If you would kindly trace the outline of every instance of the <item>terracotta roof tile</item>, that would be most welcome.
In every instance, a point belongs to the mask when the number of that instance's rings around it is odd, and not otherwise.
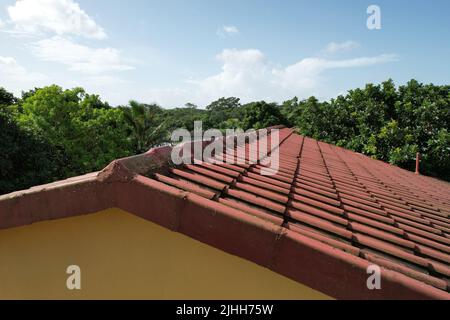
[[[201,179],[191,176],[193,183],[201,183],[202,179],[212,179],[229,184],[225,191],[217,197],[219,202],[255,215],[267,215],[267,209],[271,214],[271,220],[284,221],[286,228],[358,256],[361,248],[367,248],[382,253],[386,257],[378,258],[374,255],[360,255],[364,259],[382,261],[384,267],[406,274],[414,274],[415,278],[420,279],[441,289],[446,289],[446,280],[428,276],[422,276],[408,266],[415,265],[443,277],[446,272],[445,264],[449,264],[449,239],[447,235],[450,225],[447,202],[436,196],[428,197],[436,191],[442,194],[442,185],[437,186],[435,179],[418,176],[397,168],[346,150],[294,134],[288,129],[283,129],[281,134],[285,140],[279,145],[280,159],[280,169],[271,176],[262,176],[261,171],[265,166],[258,163],[251,165],[244,170],[240,169],[228,172],[235,180],[231,181],[211,172],[226,173],[212,167],[210,171],[204,170],[202,165],[197,169],[192,166],[186,166],[180,170],[186,172],[194,171],[203,175]],[[450,198],[450,187],[444,184],[448,191],[445,195],[445,200]],[[427,188],[426,198],[422,188]],[[403,265],[396,261],[406,261]]]
[[[449,298],[450,260],[450,184],[432,178],[421,176],[347,150],[295,134],[292,129],[282,128],[280,132],[280,145],[268,145],[268,152],[278,149],[280,156],[280,170],[272,170],[273,175],[262,175],[262,169],[270,171],[261,158],[249,163],[249,144],[236,148],[247,152],[240,160],[246,161],[233,164],[198,164],[173,167],[168,165],[168,148],[155,149],[137,158],[120,160],[115,165],[133,169],[130,176],[111,165],[112,173],[105,169],[97,179],[129,181],[129,185],[122,183],[119,188],[127,188],[126,192],[119,189],[114,204],[169,228],[271,268],[276,271],[338,297],[352,297],[355,292],[372,298],[377,294],[360,287],[356,280],[366,276],[364,266],[375,263],[383,267],[385,280],[390,284],[402,297],[417,296]],[[63,185],[84,184],[86,179],[95,179],[95,174],[52,185],[57,188]],[[228,154],[233,159],[239,159],[229,148],[224,153],[215,155],[213,159],[224,159]],[[164,212],[164,217],[146,210],[151,201],[156,201],[152,210]],[[347,281],[354,291],[345,290],[340,281]],[[351,270],[360,270],[351,278],[344,275]],[[297,270],[291,266],[304,255]],[[335,277],[336,286],[323,281]],[[9,200],[3,195],[0,199],[0,207]],[[41,193],[45,187],[31,189]],[[309,278],[301,272],[309,270]],[[289,263],[288,254],[293,258]]]

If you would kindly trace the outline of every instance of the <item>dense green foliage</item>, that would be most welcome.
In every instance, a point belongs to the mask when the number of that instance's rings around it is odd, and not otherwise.
[[[284,113],[292,125],[296,126],[300,133],[308,136],[360,152],[381,160],[412,170],[415,164],[416,153],[419,152],[422,156],[421,172],[425,174],[434,176],[450,181],[450,86],[423,85],[414,80],[396,89],[393,82],[390,80],[378,85],[369,84],[363,89],[350,90],[347,95],[338,97],[328,102],[319,103],[314,97],[301,101],[295,98],[284,103],[282,107]]]
[[[229,98],[221,98],[218,100],[213,102],[206,107],[206,113],[204,122],[206,127],[210,128],[223,129],[235,129],[241,127],[241,120],[243,116],[243,112],[238,98],[231,97]]]
[[[70,90],[64,90],[57,86],[51,86],[38,90],[34,94],[25,99],[22,104],[17,119],[20,126],[42,137],[52,145],[63,151],[64,157],[68,159],[68,164],[62,169],[64,177],[100,169],[116,157],[126,156],[130,154],[130,142],[128,136],[128,128],[125,124],[123,111],[115,108],[111,108],[108,104],[101,101],[98,96],[86,94],[83,89],[77,88]]]
[[[299,133],[369,155],[375,158],[409,169],[413,169],[416,152],[421,152],[423,161],[421,167],[422,173],[450,181],[450,86],[423,85],[414,80],[397,88],[391,80],[378,85],[369,84],[364,89],[356,89],[327,102],[321,102],[314,97],[303,100],[293,98],[280,105],[262,101],[243,104],[235,97],[221,98],[202,109],[192,104],[173,109],[164,109],[157,105],[130,101],[129,105],[113,108],[97,96],[88,94],[81,88],[65,90],[57,86],[38,88],[24,92],[19,99],[0,87],[0,194],[101,169],[114,159],[143,152],[154,146],[170,143],[171,132],[179,127],[193,131],[195,120],[203,121],[203,129],[216,128],[223,130],[228,128],[257,129],[282,124],[295,127]]]
[[[30,186],[44,183],[55,180],[61,177],[60,169],[64,167],[64,161],[58,149],[50,144],[42,137],[19,127],[12,115],[4,111],[0,111],[0,181],[0,194],[30,187]]]
[[[263,101],[248,104],[244,106],[244,116],[242,126],[245,129],[251,129],[249,128],[258,129],[265,128],[276,125],[288,125],[288,123],[277,104],[273,103],[267,103]]]
[[[129,102],[129,107],[122,107],[118,110],[122,111],[125,120],[131,130],[130,138],[131,138],[133,149],[138,153],[142,153],[148,150],[148,146],[157,145],[161,140],[161,132],[164,125],[163,118],[163,109],[157,105],[148,105],[139,103],[133,100]]]
[[[12,93],[9,92],[4,89],[5,88],[0,87],[0,107],[6,107],[12,105],[17,102],[17,100]]]

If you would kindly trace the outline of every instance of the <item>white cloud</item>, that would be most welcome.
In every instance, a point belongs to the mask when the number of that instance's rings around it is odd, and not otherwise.
[[[340,60],[332,60],[319,58],[315,57],[311,58],[306,58],[298,62],[283,69],[276,69],[272,71],[275,77],[275,83],[287,89],[292,90],[313,89],[322,80],[321,76],[326,70],[335,69],[365,67],[394,61],[398,58],[394,55],[388,54],[382,54],[382,55],[371,57],[364,57]]]
[[[228,96],[233,95],[241,97],[257,96],[264,92],[262,89],[270,85],[271,77],[271,70],[262,52],[255,49],[240,50],[232,49],[224,49],[216,58],[222,62],[222,72],[198,81],[190,81],[195,85],[199,91],[199,95],[203,95],[208,96],[213,99],[217,96]]]
[[[18,63],[16,59],[12,57],[10,57],[0,56],[0,79],[3,80],[4,78],[8,78],[12,79],[16,81],[24,79],[22,78],[31,76],[36,79],[38,78],[42,78],[43,77],[36,75],[38,74],[32,74],[28,73],[26,69]]]
[[[15,29],[20,32],[36,33],[45,32],[52,32],[61,35],[67,34],[87,37],[88,38],[103,39],[107,37],[105,31],[88,15],[81,9],[78,3],[72,0],[17,0],[15,4],[7,8],[11,22],[15,25]]]
[[[366,68],[397,60],[395,55],[384,54],[370,57],[358,57],[350,59],[330,59],[315,57],[304,58],[293,64],[281,66],[268,60],[262,52],[256,49],[226,49],[216,56],[222,68],[217,73],[201,79],[167,87],[151,87],[147,84],[126,81],[105,71],[125,70],[132,67],[123,64],[116,50],[94,49],[78,45],[60,37],[56,37],[35,43],[33,53],[42,59],[66,64],[70,69],[85,72],[84,76],[57,80],[50,80],[66,87],[82,86],[91,92],[99,93],[106,100],[112,104],[126,103],[130,98],[146,102],[156,102],[166,107],[183,106],[187,101],[203,106],[223,96],[235,96],[241,98],[242,102],[261,100],[281,102],[294,96],[305,98],[314,95],[322,99],[327,99],[347,89],[344,83],[333,81],[328,72],[335,69]],[[44,85],[48,80],[37,74],[32,74],[10,57],[0,57],[0,83],[11,84],[14,88],[23,89]]]
[[[0,83],[4,86],[9,90],[14,91],[15,94],[19,94],[21,90],[24,90],[30,87],[38,86],[44,83],[48,80],[46,76],[38,73],[28,72],[25,67],[19,64],[15,58],[11,57],[0,56]]]
[[[350,40],[348,41],[342,42],[340,43],[332,42],[327,45],[324,52],[332,54],[340,52],[347,52],[358,48],[359,47],[359,43]]]
[[[0,19],[0,27],[1,29],[4,25],[4,22]]]
[[[302,95],[317,94],[322,85],[323,79],[322,75],[328,70],[332,69],[365,67],[390,62],[397,58],[393,55],[383,55],[341,60],[335,60],[323,59],[315,57],[303,59],[296,63],[285,67],[272,67],[271,63],[266,60],[263,53],[255,49],[244,50],[226,49],[216,57],[223,63],[222,72],[202,80],[193,82],[197,87],[199,96],[203,96],[213,99],[223,96],[237,96],[245,100],[266,99],[278,100],[282,97],[287,97],[293,95]]]
[[[236,26],[232,25],[228,25],[230,26],[224,26],[217,31],[217,34],[222,37],[224,37],[228,35],[231,36],[237,35],[241,32],[239,30]]]
[[[378,56],[336,60],[313,57],[303,59],[293,64],[284,67],[275,65],[266,59],[263,53],[256,49],[239,50],[235,49],[225,49],[216,57],[222,64],[222,70],[218,73],[200,80],[188,81],[188,87],[154,89],[146,89],[144,94],[137,92],[135,96],[145,101],[154,101],[160,103],[164,106],[179,106],[189,101],[203,106],[212,101],[224,96],[237,96],[244,102],[259,100],[275,101],[279,102],[297,96],[305,98],[313,94],[321,98],[330,98],[343,89],[338,86],[331,89],[329,81],[326,77],[327,71],[335,69],[357,68],[368,67],[394,61],[398,58],[394,55],[384,54]]]
[[[22,76],[26,73],[25,68],[24,68],[20,65],[19,65],[15,59],[11,57],[6,57],[0,56],[0,75],[8,77],[18,77]]]
[[[92,87],[103,89],[107,89],[116,86],[127,84],[131,83],[130,82],[121,78],[116,76],[106,75],[94,75],[90,76],[87,76],[87,77],[83,79],[83,83],[78,84],[83,87],[83,84],[88,85]]]
[[[35,56],[44,61],[57,62],[68,66],[70,71],[76,71],[89,74],[100,74],[106,72],[122,71],[134,69],[134,67],[124,64],[122,61],[119,50],[112,48],[92,48],[78,44],[72,41],[59,36],[55,36],[51,38],[38,41],[32,45],[32,51]]]

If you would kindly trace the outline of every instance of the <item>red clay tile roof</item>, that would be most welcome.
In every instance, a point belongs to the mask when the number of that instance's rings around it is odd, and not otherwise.
[[[247,259],[337,298],[364,299],[392,298],[396,299],[435,298],[450,299],[450,184],[439,180],[415,174],[360,154],[295,134],[292,129],[280,129],[280,143],[268,149],[279,148],[280,169],[274,176],[261,175],[262,164],[198,164],[179,167],[170,165],[170,146],[151,150],[146,154],[116,161],[100,172],[0,197],[0,228],[11,227],[43,220],[88,213],[115,206],[225,251]],[[372,264],[382,267],[382,290],[369,290],[366,285],[367,267]]]

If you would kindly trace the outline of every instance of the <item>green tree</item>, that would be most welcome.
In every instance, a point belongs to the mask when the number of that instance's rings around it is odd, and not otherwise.
[[[240,102],[239,98],[232,97],[226,98],[223,97],[213,102],[206,107],[207,112],[206,113],[205,122],[207,128],[224,129],[231,129],[233,125],[240,126],[240,120],[242,116],[242,111]]]
[[[12,93],[8,92],[7,90],[2,87],[0,87],[0,106],[7,106],[15,104],[17,101],[17,100]]]
[[[284,115],[282,115],[280,108],[277,104],[273,103],[268,103],[264,101],[254,102],[243,106],[244,110],[243,117],[243,124],[244,130],[253,129],[259,129],[268,127],[276,125],[285,125],[288,123]]]
[[[18,190],[24,189],[61,178],[61,168],[65,167],[66,162],[60,151],[41,137],[19,127],[13,118],[11,114],[0,112],[0,182],[0,194],[3,194]]]
[[[127,130],[122,110],[110,108],[108,104],[101,101],[98,96],[86,94],[82,88],[76,88],[69,90],[64,90],[56,85],[36,90],[35,94],[31,94],[21,103],[22,110],[18,117],[19,124],[24,128],[43,138],[63,152],[65,157],[70,160],[64,170],[64,176],[76,175],[101,169],[113,159],[131,154],[131,146],[127,134]]]
[[[449,151],[448,128],[450,128],[450,86],[423,85],[415,80],[410,81],[405,85],[397,88],[391,79],[378,85],[368,84],[364,88],[351,90],[345,95],[341,95],[329,102],[320,102],[314,97],[301,101],[296,98],[284,102],[281,110],[288,120],[297,127],[299,133],[356,151],[361,152],[378,159],[412,170],[414,169],[416,152],[422,153],[422,173],[435,176],[449,180],[450,153]]]
[[[129,102],[129,107],[124,107],[122,108],[125,120],[131,130],[131,139],[137,153],[141,153],[146,151],[151,147],[163,142],[164,138],[164,133],[165,123],[162,108],[155,104],[150,105],[139,103],[133,100]]]
[[[168,109],[164,110],[165,127],[166,135],[166,141],[169,141],[171,136],[171,132],[176,129],[180,129],[183,128],[193,132],[194,128],[194,121],[205,121],[206,111],[202,109],[199,109],[195,106],[187,105],[183,108],[178,108]],[[203,128],[206,129],[206,126]]]

